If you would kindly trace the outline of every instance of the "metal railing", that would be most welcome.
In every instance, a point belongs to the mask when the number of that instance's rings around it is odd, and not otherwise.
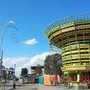
[[[75,14],[77,15],[70,16],[63,18],[57,20],[46,26],[44,33],[46,36],[48,32],[54,28],[63,24],[76,21],[81,20],[90,20],[90,13],[85,13],[83,14]]]

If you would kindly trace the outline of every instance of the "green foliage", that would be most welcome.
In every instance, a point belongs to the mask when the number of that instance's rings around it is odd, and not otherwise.
[[[7,74],[6,70],[4,71],[3,72],[3,78],[6,79],[7,79]]]
[[[38,65],[37,66],[37,67],[35,71],[37,75],[38,74],[41,75],[42,73],[42,66]]]
[[[49,55],[47,56],[44,62],[44,67],[46,75],[47,74],[56,75],[60,75],[61,77],[62,73],[61,67],[62,65],[62,59],[61,54],[55,53],[56,54]]]
[[[4,86],[3,85],[1,81],[0,82],[0,87]]]
[[[21,72],[21,76],[27,75],[28,73],[28,69],[26,68],[22,68]]]

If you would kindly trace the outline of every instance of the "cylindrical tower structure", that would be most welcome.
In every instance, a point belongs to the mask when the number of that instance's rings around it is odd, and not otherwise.
[[[62,63],[63,65],[62,70],[64,73],[64,74],[68,73],[69,77],[71,75],[73,78],[74,81],[80,82],[80,80],[88,80],[86,81],[90,82],[90,72],[89,74],[90,70],[90,14],[88,13],[86,14],[82,14],[71,16],[67,16],[69,17],[62,18],[52,23],[46,27],[44,32],[45,36],[49,39],[50,43],[51,44],[56,46],[60,48],[61,48],[62,52]],[[75,77],[76,76],[72,76],[73,75],[72,74],[77,76]],[[78,75],[79,73],[79,77]]]

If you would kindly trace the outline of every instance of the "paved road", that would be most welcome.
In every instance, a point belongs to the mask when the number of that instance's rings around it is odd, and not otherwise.
[[[25,84],[27,85],[16,86],[16,89],[14,90],[64,90],[66,89],[60,86],[48,86],[37,84]],[[0,90],[8,90],[12,89],[12,85],[8,86],[4,87],[6,88],[1,88]]]
[[[48,86],[37,84],[25,84],[27,85],[16,86],[16,89],[14,90],[79,90],[77,89],[68,89],[64,87],[60,86]],[[10,86],[8,86],[4,89],[5,88],[0,88],[0,90],[8,90],[12,90],[12,85]],[[90,89],[86,89],[89,90],[90,90]],[[84,88],[84,90],[85,90],[85,89]]]

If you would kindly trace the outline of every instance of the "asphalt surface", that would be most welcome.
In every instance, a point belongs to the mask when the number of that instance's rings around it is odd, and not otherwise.
[[[16,86],[16,89],[14,90],[65,90],[65,88],[60,86],[48,86],[41,84],[43,85],[39,84],[23,84],[25,85],[20,85]],[[0,90],[13,90],[13,86],[11,85],[7,85],[7,86],[0,88]]]
[[[85,90],[90,90],[90,89],[76,89],[78,88],[67,89],[67,88],[60,85],[56,86],[47,86],[43,84],[21,84],[23,85],[18,85],[17,84],[16,89],[13,89],[13,86],[11,85],[6,85],[4,89],[4,87],[0,88],[0,90]]]

